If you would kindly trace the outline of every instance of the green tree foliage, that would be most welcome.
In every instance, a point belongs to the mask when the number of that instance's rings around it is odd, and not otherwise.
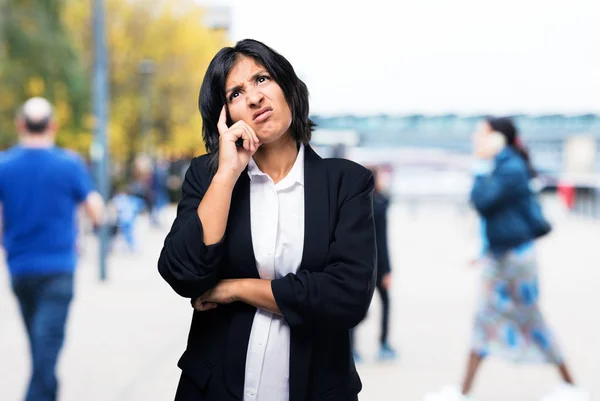
[[[197,108],[197,95],[208,63],[219,49],[228,44],[224,32],[207,29],[203,24],[204,10],[193,0],[105,0],[110,94],[109,117],[109,136],[111,156],[115,162],[131,159],[132,154],[141,150],[141,120],[146,94],[150,93],[152,122],[150,126],[150,141],[153,149],[170,153],[200,153],[204,150],[201,138],[201,121]],[[46,96],[55,105],[61,127],[59,143],[87,155],[92,138],[91,89],[94,55],[92,20],[93,0],[0,0],[0,79],[2,91],[0,98],[0,146],[5,147],[15,141],[13,119],[18,106],[29,96]],[[154,71],[149,80],[149,91],[144,92],[139,71],[140,61],[145,59],[153,60]]]
[[[61,142],[75,144],[79,142],[81,133],[85,135],[84,116],[89,107],[89,85],[78,55],[72,44],[70,34],[64,27],[62,20],[65,0],[0,0],[0,78],[2,94],[0,98],[0,146],[5,147],[15,142],[15,134],[13,126],[15,112],[25,99],[32,96],[44,96],[55,104],[59,121],[62,125]]]

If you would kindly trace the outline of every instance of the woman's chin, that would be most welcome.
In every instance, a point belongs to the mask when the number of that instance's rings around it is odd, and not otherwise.
[[[283,135],[278,135],[273,133],[267,132],[260,132],[262,133],[257,133],[257,136],[262,145],[269,145],[275,143],[276,143],[280,140]]]

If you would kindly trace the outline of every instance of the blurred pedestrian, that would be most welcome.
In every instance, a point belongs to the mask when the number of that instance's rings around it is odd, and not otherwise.
[[[390,202],[383,180],[382,175],[379,171],[380,167],[369,167],[375,178],[375,185],[373,197],[373,210],[376,233],[377,255],[377,279],[376,284],[377,290],[381,299],[382,308],[379,343],[378,360],[382,361],[395,359],[397,356],[397,352],[389,343],[388,339],[390,311],[390,298],[389,293],[392,283],[392,278],[389,254],[387,229],[388,215],[387,217]],[[352,338],[352,345],[354,358],[358,362],[363,360],[356,348],[355,343],[355,334],[353,329]]]
[[[133,174],[132,178],[133,180],[130,187],[130,194],[138,197],[144,201],[145,209],[148,213],[151,221],[154,210],[155,200],[155,195],[153,189],[153,183],[154,167],[151,158],[145,154],[139,154],[134,159],[132,169]]]
[[[151,190],[153,194],[152,198],[153,204],[150,213],[150,221],[153,226],[160,227],[161,223],[161,217],[160,217],[162,209],[169,203],[168,183],[169,171],[169,165],[167,160],[161,155],[155,160],[152,176],[152,181]]]
[[[482,122],[473,139],[475,157],[477,161],[474,169],[476,176],[470,199],[482,219],[483,247],[483,266],[479,307],[475,316],[474,329],[466,373],[461,389],[450,386],[438,393],[427,396],[426,401],[459,401],[471,399],[470,394],[475,376],[484,358],[495,355],[517,363],[550,363],[557,366],[563,382],[543,401],[586,401],[590,398],[586,392],[574,386],[572,378],[558,345],[539,308],[539,285],[534,240],[549,230],[539,232],[541,215],[535,215],[534,196],[530,187],[530,182],[535,173],[513,122],[507,118],[489,118]]]
[[[30,345],[32,366],[31,376],[25,401],[53,401],[57,399],[58,383],[55,373],[58,357],[64,341],[66,320],[73,295],[73,283],[76,264],[76,210],[82,204],[95,225],[101,224],[103,203],[99,194],[93,190],[91,178],[83,161],[77,154],[54,146],[57,126],[52,107],[48,101],[42,98],[31,98],[24,104],[17,117],[16,124],[21,143],[0,155],[0,201],[2,205],[3,229],[3,239],[13,291],[17,298]]]
[[[372,209],[373,177],[367,169],[348,160],[320,158],[309,145],[313,124],[309,118],[308,90],[285,58],[260,42],[245,39],[232,47],[223,48],[210,63],[203,82],[199,99],[205,143],[209,153],[193,160],[183,183],[183,194],[175,221],[165,241],[158,265],[160,273],[178,294],[191,300],[194,312],[186,350],[179,361],[182,372],[175,399],[179,401],[213,401],[232,400],[261,401],[356,400],[362,386],[351,355],[350,330],[363,319],[370,304],[375,284],[376,245]]]
[[[128,186],[123,184],[118,187],[116,192],[110,201],[108,207],[115,219],[114,225],[115,229],[114,233],[117,235],[116,239],[120,236],[124,239],[129,251],[134,253],[137,249],[137,243],[135,235],[135,230],[137,218],[144,208],[144,200],[141,198],[132,194]]]

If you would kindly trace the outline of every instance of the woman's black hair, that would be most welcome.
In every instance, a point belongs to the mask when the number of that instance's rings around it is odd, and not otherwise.
[[[487,117],[486,121],[493,130],[501,134],[505,137],[507,145],[515,150],[522,158],[525,162],[529,173],[531,177],[536,177],[536,172],[531,163],[530,157],[528,152],[521,140],[517,129],[511,118],[505,117]]]
[[[315,124],[309,118],[309,97],[308,90],[303,81],[299,79],[290,63],[281,55],[261,42],[249,38],[236,43],[235,47],[225,47],[218,52],[211,62],[206,72],[200,91],[198,103],[203,123],[202,133],[205,146],[209,155],[208,167],[214,175],[218,167],[219,134],[217,125],[222,108],[226,103],[225,86],[228,75],[235,64],[241,57],[251,57],[258,64],[265,68],[281,88],[290,108],[292,117],[291,130],[292,136],[298,144],[306,144],[310,141]]]

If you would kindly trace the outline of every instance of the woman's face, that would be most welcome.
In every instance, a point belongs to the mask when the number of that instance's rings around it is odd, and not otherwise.
[[[483,121],[478,124],[478,125],[476,130],[474,134],[476,136],[484,136],[492,132],[493,132],[493,130],[489,123],[487,121]]]
[[[477,125],[477,127],[473,133],[472,138],[472,143],[474,147],[477,147],[490,133],[494,131],[488,122],[484,120]]]
[[[503,135],[495,131],[487,121],[483,121],[479,125],[473,135],[472,141],[473,147],[473,151],[478,157],[486,159],[487,158],[492,158],[504,148],[506,144],[506,140]]]
[[[253,129],[263,144],[273,143],[282,138],[285,134],[289,135],[292,120],[291,111],[281,88],[264,67],[258,64],[251,57],[243,57],[237,61],[227,77],[225,90],[229,115],[233,123],[242,120]]]

